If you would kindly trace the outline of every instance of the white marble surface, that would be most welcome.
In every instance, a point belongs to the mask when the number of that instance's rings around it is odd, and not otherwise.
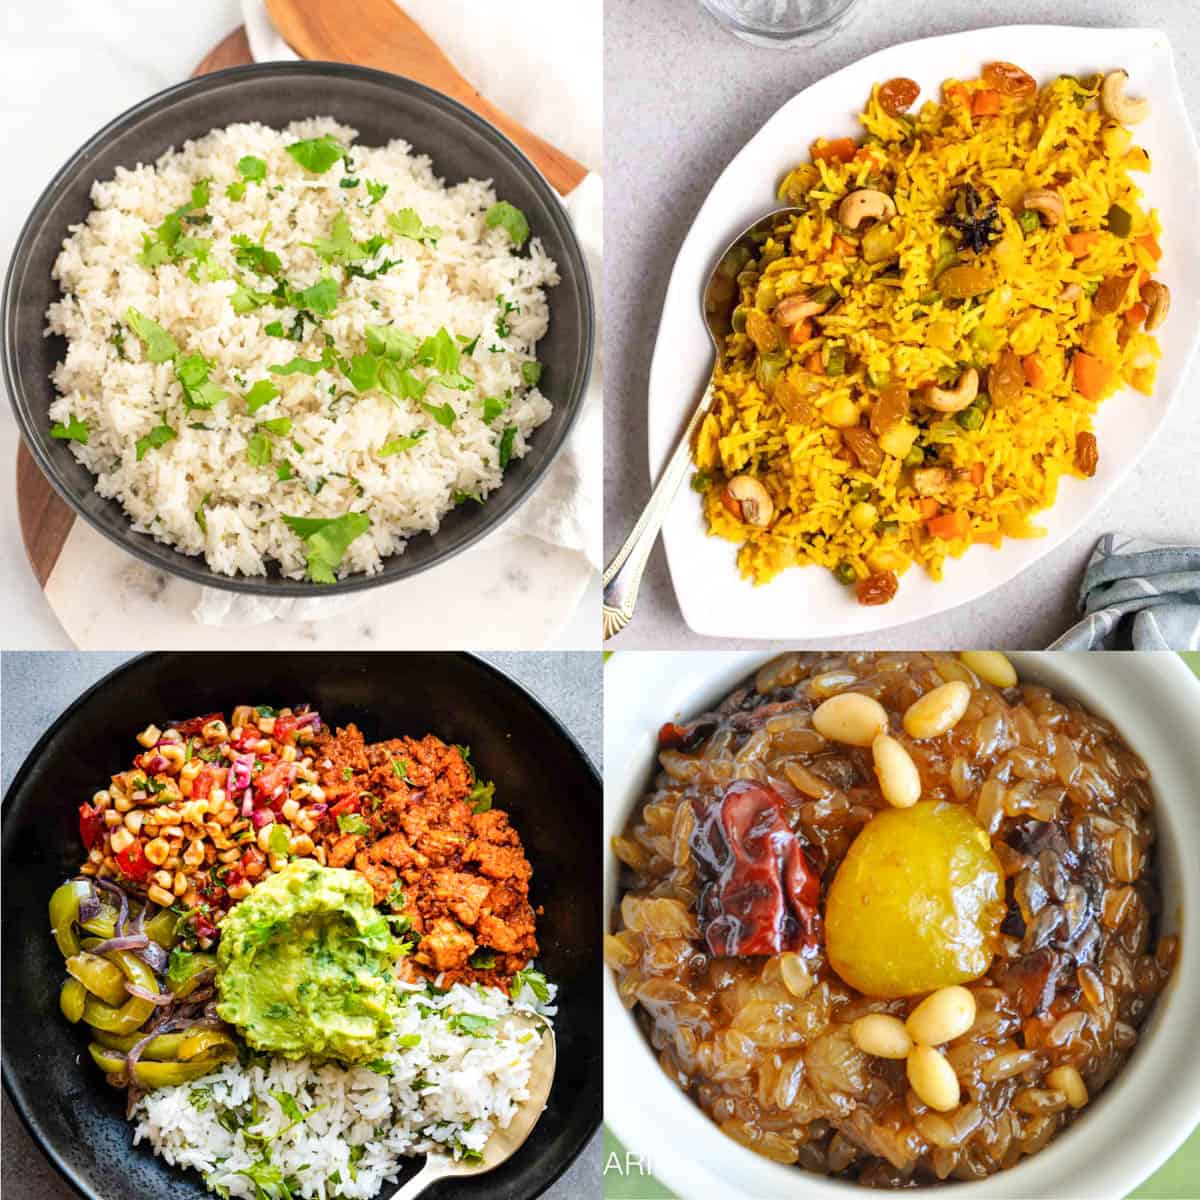
[[[0,740],[3,750],[0,772],[4,792],[41,734],[77,696],[128,658],[127,654],[101,653],[30,654],[6,652],[0,660]],[[491,653],[480,656],[525,685],[567,726],[596,765],[602,762],[599,655],[555,653]],[[5,1194],[11,1200],[69,1200],[75,1195],[28,1136],[5,1095],[2,1107],[2,1154]],[[544,1195],[547,1200],[588,1200],[599,1195],[602,1153],[601,1136],[598,1132],[576,1161]]]
[[[242,21],[240,0],[199,0],[187,5],[164,5],[158,0],[9,0],[0,13],[0,66],[10,84],[4,104],[6,148],[21,165],[0,190],[0,264],[6,264],[22,222],[48,177],[96,127],[138,100],[185,77],[207,51]],[[256,642],[269,648],[297,645],[314,648],[450,646],[591,648],[597,644],[599,579],[580,555],[524,535],[501,545],[495,536],[476,549],[413,580],[370,592],[348,617],[316,622],[275,622],[255,629]],[[78,521],[44,597],[26,563],[17,520],[14,483],[0,512],[0,566],[7,584],[0,605],[6,617],[5,646],[102,649],[225,645],[229,633],[195,624],[191,616],[199,589],[144,568]],[[501,71],[483,80],[484,59],[473,51],[463,2],[436,4],[418,0],[409,9],[437,37],[442,22],[451,33],[449,53],[489,97],[587,163],[600,163],[599,64],[589,71],[584,46],[594,45],[599,32],[598,10],[563,27],[562,39],[542,38],[533,49],[535,71]],[[7,404],[0,415],[0,463],[14,463],[19,437]],[[548,0],[518,0],[530,24],[539,21]]]
[[[976,0],[861,0],[847,28],[814,48],[792,51],[753,48],[724,33],[695,3],[676,0],[616,0],[608,5],[605,35],[607,172],[605,309],[607,346],[605,553],[615,553],[649,494],[646,440],[646,379],[661,307],[674,258],[701,201],[726,163],[786,100],[813,82],[871,52],[899,42],[986,25],[1051,23],[1069,25],[1162,27],[1168,33],[1193,124],[1200,109],[1200,35],[1192,2],[1173,0],[997,0],[983,6]],[[1047,558],[984,598],[949,612],[879,634],[838,640],[846,645],[875,648],[983,644],[1012,648],[1042,648],[1072,623],[1081,571],[1099,535],[1112,529],[1165,541],[1200,537],[1200,426],[1195,403],[1181,403],[1137,467],[1089,523]],[[614,648],[762,648],[767,641],[701,638],[684,626],[660,545],[651,557],[633,623],[608,645]],[[805,613],[798,612],[794,645],[808,645]]]

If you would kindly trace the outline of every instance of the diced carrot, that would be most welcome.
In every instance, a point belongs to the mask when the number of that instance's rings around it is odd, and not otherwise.
[[[1150,271],[1143,270],[1138,273],[1136,284],[1139,291],[1142,286],[1146,283],[1149,282],[1152,277]]]
[[[846,137],[827,141],[820,139],[811,146],[811,156],[814,161],[825,161],[848,162],[852,160],[857,150],[857,144],[852,138]]]
[[[1027,384],[1031,387],[1038,388],[1044,387],[1047,381],[1047,374],[1045,368],[1037,354],[1030,354],[1021,361]]]
[[[856,246],[852,243],[839,235],[835,234],[832,240],[831,247],[831,253],[834,257],[849,256],[856,254]]]
[[[807,370],[814,374],[824,374],[822,359],[819,351],[815,351],[807,359],[805,365]]]
[[[985,475],[985,465],[981,462],[975,462],[971,468],[970,477],[973,484],[978,487],[983,483]]]
[[[1001,112],[1001,96],[999,92],[991,89],[984,89],[975,93],[972,103],[972,113],[973,117],[994,116]]]
[[[1162,254],[1162,250],[1155,237],[1152,232],[1149,232],[1133,239],[1135,243],[1143,248],[1152,256],[1155,261],[1161,260]]]
[[[926,528],[931,535],[947,540],[968,536],[970,529],[969,517],[961,511],[952,511],[940,515],[926,521]]]
[[[940,513],[940,505],[936,500],[930,497],[922,497],[917,500],[917,507],[923,518],[934,518]]]
[[[1100,238],[1100,231],[1080,231],[1067,234],[1064,240],[1067,248],[1075,258],[1081,258],[1087,255],[1092,247]]]
[[[1110,381],[1112,373],[1112,367],[1102,359],[1081,351],[1076,351],[1072,363],[1074,379],[1076,390],[1086,398],[1092,400],[1099,399]]]
[[[805,319],[791,326],[788,335],[789,345],[798,346],[803,344],[811,338],[813,327],[811,320]]]
[[[1146,304],[1142,303],[1137,303],[1130,307],[1124,314],[1124,319],[1127,324],[1135,328],[1140,327],[1145,320],[1148,313],[1148,308]]]

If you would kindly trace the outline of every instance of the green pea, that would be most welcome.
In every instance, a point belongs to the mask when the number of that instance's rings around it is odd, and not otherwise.
[[[847,586],[857,582],[857,574],[853,565],[847,560],[843,560],[833,569],[833,573],[839,582]]]
[[[904,467],[916,467],[922,465],[925,460],[925,453],[923,449],[917,446],[913,446],[903,460]]]
[[[980,429],[984,422],[984,413],[978,408],[973,405],[956,414],[956,421],[964,430],[973,431]]]

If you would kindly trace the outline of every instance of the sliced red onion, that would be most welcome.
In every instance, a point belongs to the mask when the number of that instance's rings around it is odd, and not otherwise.
[[[158,1021],[126,1054],[126,1072],[132,1087],[134,1080],[133,1069],[147,1044],[155,1038],[168,1033],[177,1032],[200,1026],[205,1026],[209,1023],[204,1020],[196,1020],[188,1018],[169,1018]]]
[[[126,980],[125,985],[127,991],[132,995],[157,1005],[169,1005],[175,1003],[175,997],[170,994],[163,994],[152,992]]]
[[[321,727],[321,719],[319,713],[313,711],[311,712],[306,712],[297,719],[296,726],[297,729],[310,728],[315,732],[319,732]]]
[[[161,975],[167,968],[168,960],[168,953],[160,944],[148,939],[147,945],[137,952],[137,956],[149,966],[157,975]]]
[[[318,803],[307,807],[306,811],[314,818],[318,819],[326,814],[329,806],[324,803]]]
[[[78,909],[78,920],[80,924],[84,924],[99,916],[102,909],[100,900],[94,889],[90,893],[80,899]]]
[[[143,769],[149,773],[159,773],[165,771],[168,766],[168,762],[162,755],[152,752],[146,757]]]
[[[196,990],[188,996],[188,1000],[193,1004],[205,1004],[212,1000],[215,994],[215,989],[211,987],[207,987]]]
[[[250,816],[253,811],[253,796],[252,789],[248,787],[244,792],[241,803],[241,814],[243,817]]]
[[[274,811],[271,808],[255,809],[251,814],[251,819],[255,829],[260,829],[266,825],[274,823],[276,819]]]
[[[142,933],[118,936],[102,941],[92,949],[91,953],[98,955],[103,955],[111,951],[142,951],[149,945],[149,937]]]
[[[255,756],[249,753],[235,755],[229,771],[229,791],[235,791],[247,788],[251,785]]]
[[[119,911],[114,932],[119,936],[124,936],[126,932],[125,927],[129,912],[129,897],[123,889],[107,880],[97,879],[94,885],[99,889],[115,894],[119,902]]]

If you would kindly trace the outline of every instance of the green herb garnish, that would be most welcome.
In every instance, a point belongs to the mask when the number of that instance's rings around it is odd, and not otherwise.
[[[63,440],[76,441],[86,445],[89,439],[89,430],[86,422],[81,419],[72,418],[68,413],[67,421],[53,424],[50,433],[52,438]]]
[[[329,133],[318,138],[301,140],[286,147],[287,153],[303,168],[315,174],[324,174],[337,162],[348,155],[348,149]]]
[[[161,447],[177,436],[175,430],[164,423],[152,428],[149,433],[136,441],[136,460],[140,462],[149,450]]]
[[[522,211],[506,201],[499,201],[488,210],[485,221],[488,228],[502,227],[517,248],[522,247],[530,233],[528,222]]]
[[[353,540],[367,531],[371,523],[367,513],[351,512],[335,518],[313,518],[284,515],[283,520],[295,534],[303,540],[306,553],[309,578],[315,582],[332,583],[336,581],[335,569],[341,562],[348,547]]]

